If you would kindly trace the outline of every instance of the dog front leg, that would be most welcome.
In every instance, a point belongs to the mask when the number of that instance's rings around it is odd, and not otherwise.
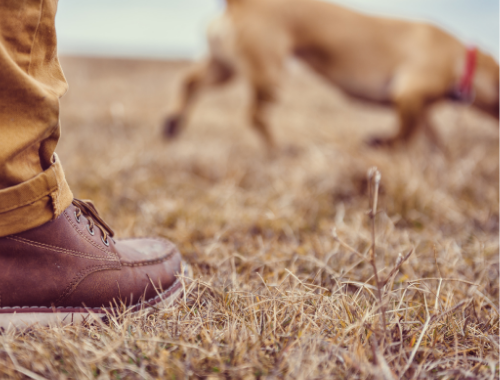
[[[399,129],[396,135],[388,137],[375,137],[368,141],[369,145],[376,147],[393,147],[399,144],[406,144],[412,138],[416,131],[421,120],[421,114],[423,110],[423,102],[420,98],[410,97],[409,98],[399,99],[396,105],[396,110],[398,115]]]
[[[421,122],[424,108],[424,98],[419,94],[414,94],[414,95],[398,99],[396,104],[399,123],[399,130],[397,135],[387,140],[389,145],[394,145],[399,142],[406,143],[413,137],[418,127]]]
[[[400,144],[407,144],[415,134],[416,130],[424,123],[428,123],[425,117],[426,109],[435,101],[442,97],[446,93],[448,86],[448,82],[442,79],[447,77],[441,72],[435,72],[433,76],[431,68],[421,67],[417,69],[409,69],[400,73],[395,79],[391,91],[391,98],[392,102],[395,106],[398,117],[399,127],[397,134],[391,137],[375,137],[368,143],[373,146],[384,146],[391,147]],[[428,135],[434,143],[439,144],[439,140],[436,134],[429,125],[426,131]]]
[[[422,122],[423,130],[430,141],[434,148],[436,148],[443,153],[445,157],[449,157],[449,152],[447,147],[433,125],[431,121],[429,116],[429,112],[425,112],[422,118]]]

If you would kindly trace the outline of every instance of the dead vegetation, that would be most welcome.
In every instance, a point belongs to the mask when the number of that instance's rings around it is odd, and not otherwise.
[[[176,306],[150,314],[110,316],[109,324],[97,323],[82,327],[38,328],[0,334],[0,377],[46,379],[84,378],[115,379],[155,378],[256,379],[494,379],[499,377],[498,190],[498,125],[477,113],[443,104],[433,116],[450,149],[450,158],[431,150],[422,138],[409,148],[391,153],[367,150],[361,142],[374,132],[389,131],[395,125],[392,112],[352,102],[305,73],[300,72],[282,88],[283,104],[273,112],[274,128],[281,149],[277,158],[269,161],[253,132],[242,124],[245,100],[243,86],[237,86],[203,99],[186,131],[177,142],[167,144],[160,139],[160,125],[174,81],[184,64],[67,58],[62,61],[70,84],[70,92],[62,101],[63,138],[58,149],[71,187],[78,198],[91,198],[120,236],[161,235],[176,242],[195,272],[192,281],[185,281],[186,294]],[[377,171],[366,172],[375,165],[382,175],[379,183]]]

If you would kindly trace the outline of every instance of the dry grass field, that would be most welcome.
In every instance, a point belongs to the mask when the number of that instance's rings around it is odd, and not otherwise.
[[[270,114],[279,148],[275,159],[268,158],[258,138],[245,119],[246,89],[242,82],[202,97],[185,132],[173,143],[161,138],[161,125],[179,76],[187,62],[110,60],[69,57],[61,59],[71,89],[61,101],[62,138],[58,150],[71,187],[76,197],[92,199],[119,237],[157,235],[174,240],[193,269],[193,280],[185,279],[185,294],[178,304],[153,314],[110,318],[110,323],[7,331],[0,335],[0,378],[70,379],[399,379],[499,379],[499,132],[494,120],[463,106],[439,104],[431,115],[449,149],[449,157],[429,147],[422,135],[408,148],[393,152],[367,149],[362,143],[372,134],[394,132],[397,123],[393,111],[350,100],[298,66],[293,68],[280,93],[281,102]],[[372,224],[367,172],[375,165],[381,174],[377,213]],[[374,240],[379,282],[387,281],[379,296],[370,249]],[[409,257],[391,277],[399,256],[411,253]]]

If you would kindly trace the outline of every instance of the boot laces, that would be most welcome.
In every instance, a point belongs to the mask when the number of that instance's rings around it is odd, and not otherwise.
[[[107,246],[108,242],[108,237],[114,237],[114,232],[111,228],[99,215],[97,210],[92,201],[88,200],[82,200],[74,198],[72,202],[76,209],[75,215],[78,220],[82,214],[87,218],[89,224],[88,229],[93,235],[94,227],[99,228],[102,234],[102,240]]]

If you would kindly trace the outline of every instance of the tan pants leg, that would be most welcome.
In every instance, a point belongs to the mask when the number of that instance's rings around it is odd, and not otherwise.
[[[73,196],[66,182],[61,165],[54,151],[60,135],[59,112],[59,99],[68,88],[58,60],[55,27],[54,23],[58,0],[0,0],[0,237],[24,231],[41,225],[55,218],[71,203]]]

